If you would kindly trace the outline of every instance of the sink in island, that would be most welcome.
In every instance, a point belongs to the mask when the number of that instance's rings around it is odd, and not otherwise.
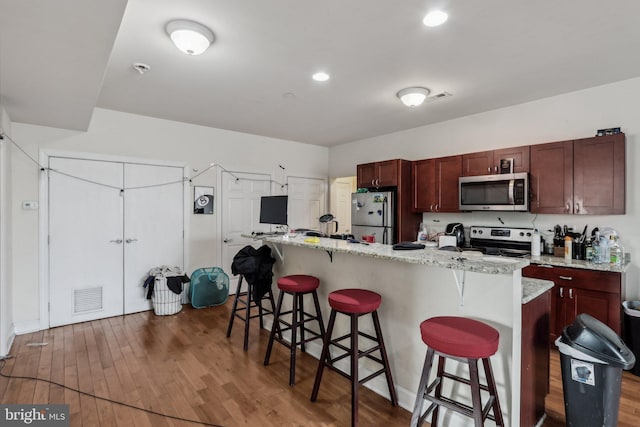
[[[529,264],[528,260],[478,256],[430,248],[418,250],[393,250],[391,245],[351,243],[346,241],[321,238],[316,243],[307,243],[304,236],[269,236],[260,238],[273,248],[279,259],[274,268],[275,277],[292,274],[311,274],[321,279],[318,291],[326,323],[329,312],[326,295],[335,290],[349,288],[362,288],[378,292],[382,297],[379,315],[400,405],[409,411],[413,410],[419,379],[427,349],[421,339],[419,328],[420,322],[434,316],[461,316],[483,321],[500,331],[499,351],[491,358],[504,418],[507,425],[520,426],[521,397],[522,325],[522,307],[549,290],[554,283],[546,281],[523,279],[521,270]],[[442,392],[470,404],[470,393],[467,386],[446,382]],[[446,425],[472,425],[472,420],[442,408],[441,413]],[[369,388],[388,398],[388,392],[384,378],[377,378],[366,384]],[[448,369],[454,368],[458,375],[467,376],[467,366],[451,361]],[[335,334],[345,334],[348,327],[346,319],[340,323],[336,321]],[[320,356],[321,345],[309,343],[307,352],[316,357]],[[366,360],[361,362],[361,373],[363,377],[378,367],[368,365]],[[364,319],[360,328],[369,334],[373,331],[373,326]],[[349,371],[347,359],[343,370]]]

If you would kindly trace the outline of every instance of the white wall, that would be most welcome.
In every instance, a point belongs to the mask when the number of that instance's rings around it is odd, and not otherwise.
[[[12,295],[9,278],[11,270],[11,211],[10,207],[11,201],[11,189],[10,185],[11,169],[10,159],[12,148],[8,139],[11,135],[11,121],[5,109],[0,104],[0,127],[3,133],[7,135],[4,140],[0,141],[0,357],[8,353],[13,336],[12,324],[13,320],[13,314],[11,301]]]
[[[540,215],[536,218],[528,213],[508,214],[472,213],[458,214],[423,214],[430,226],[442,229],[446,223],[460,221],[467,227],[471,225],[499,225],[498,215],[508,226],[531,226],[533,219],[540,229],[545,230],[556,224],[566,224],[582,231],[584,225],[614,228],[620,232],[626,250],[631,252],[632,262],[627,275],[627,297],[640,298],[639,270],[640,264],[640,202],[637,190],[640,186],[640,175],[635,167],[640,164],[640,117],[637,106],[640,95],[640,77],[624,81],[448,121],[333,147],[329,153],[330,177],[356,175],[356,164],[395,158],[414,160],[508,147],[541,143],[594,136],[598,128],[621,127],[626,134],[626,214],[615,216]],[[429,109],[438,107],[424,106],[424,114],[429,114]]]
[[[231,171],[247,171],[271,174],[274,180],[283,181],[282,171],[278,165],[284,165],[287,175],[327,178],[328,148],[222,130],[100,109],[95,109],[88,132],[78,132],[17,123],[13,124],[14,139],[34,158],[38,158],[39,150],[68,150],[149,159],[187,162],[194,169],[203,170],[213,161]],[[37,329],[39,322],[38,230],[38,212],[21,210],[22,200],[39,200],[39,168],[23,154],[14,149],[13,156],[13,273],[12,277],[14,318],[18,332]],[[218,205],[214,215],[190,215],[187,219],[190,223],[187,239],[189,262],[187,272],[202,266],[212,266],[218,256],[220,241],[217,232]],[[218,187],[215,168],[195,179],[193,184]]]

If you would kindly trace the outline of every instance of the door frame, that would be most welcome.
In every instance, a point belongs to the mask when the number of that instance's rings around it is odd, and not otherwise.
[[[81,160],[91,160],[113,162],[142,164],[147,165],[177,167],[182,168],[185,179],[183,185],[183,262],[186,269],[189,259],[188,246],[186,241],[189,231],[191,202],[190,197],[190,184],[189,179],[191,178],[189,165],[185,162],[139,158],[115,155],[62,150],[39,150],[39,165],[49,165],[49,157],[63,157]],[[48,243],[49,229],[49,214],[48,171],[41,169],[39,177],[39,231],[38,235],[39,243],[39,314],[39,330],[50,329],[49,310],[49,247]]]

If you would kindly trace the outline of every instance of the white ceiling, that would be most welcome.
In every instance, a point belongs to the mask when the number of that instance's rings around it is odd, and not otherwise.
[[[300,0],[128,0],[0,0],[0,100],[13,121],[82,130],[87,130],[94,106],[265,136],[329,146],[406,129],[603,84],[640,76],[640,1],[632,0],[455,1],[451,0],[326,0],[319,2]],[[210,27],[217,37],[213,45],[201,56],[185,56],[173,46],[164,29],[171,19],[191,19]],[[434,93],[451,92],[453,96],[412,109],[403,106],[394,94],[406,86],[425,86]],[[449,13],[449,21],[439,28],[427,28],[420,22],[427,11],[439,7]],[[320,69],[332,74],[330,82],[316,83],[309,76]],[[131,67],[134,62],[147,63],[152,69],[142,76]]]

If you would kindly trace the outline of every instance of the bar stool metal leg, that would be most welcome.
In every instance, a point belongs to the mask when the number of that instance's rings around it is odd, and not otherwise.
[[[358,314],[350,314],[351,322],[351,377],[351,386],[352,424],[351,422],[352,427],[358,426],[358,391],[359,387],[358,370],[359,353],[358,344]]]
[[[378,315],[377,311],[372,312],[373,322],[375,330],[379,343],[381,356],[383,363],[384,368],[388,387],[390,395],[391,402],[393,406],[398,406],[398,400],[392,377],[391,371],[387,354],[383,339],[383,335],[381,329]]]
[[[324,369],[329,360],[329,344],[331,340],[331,336],[335,322],[336,314],[336,310],[331,310],[329,321],[326,332],[324,336],[322,353],[319,360],[318,367],[310,401],[315,402],[317,399],[318,393]]]

